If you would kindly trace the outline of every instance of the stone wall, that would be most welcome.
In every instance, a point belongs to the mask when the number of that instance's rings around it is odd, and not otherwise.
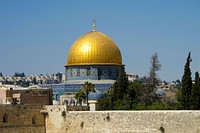
[[[23,104],[27,104],[42,105],[50,105],[54,104],[52,102],[52,90],[50,89],[30,89],[26,90],[24,91],[26,92],[18,91],[19,94],[20,92],[20,103]],[[13,91],[15,92],[15,90]],[[16,91],[17,93],[17,89]]]
[[[43,107],[39,106],[18,105],[0,105],[0,133],[28,133],[45,133],[45,118],[44,114],[41,113],[41,109],[42,111]]]
[[[7,105],[0,105],[0,133],[63,133],[102,133],[139,133],[200,133],[200,111],[65,111],[67,110],[66,106],[62,105],[56,105],[41,107],[43,106]]]
[[[46,132],[49,133],[100,133],[98,132],[107,133],[164,133],[200,133],[200,111],[93,111],[95,112],[79,111],[80,112],[74,111],[66,112],[65,115],[62,115],[65,110],[64,108],[56,109],[56,111],[52,110],[52,108],[47,107],[48,113],[49,114],[46,120]]]

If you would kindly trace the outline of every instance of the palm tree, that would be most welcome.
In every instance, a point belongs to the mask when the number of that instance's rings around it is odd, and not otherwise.
[[[87,107],[88,105],[88,96],[89,92],[95,92],[94,84],[91,83],[87,81],[88,82],[84,82],[86,83],[82,85],[82,91],[85,92],[85,93],[87,97]]]
[[[85,98],[85,93],[81,90],[80,90],[75,94],[75,98],[80,102],[80,105]]]

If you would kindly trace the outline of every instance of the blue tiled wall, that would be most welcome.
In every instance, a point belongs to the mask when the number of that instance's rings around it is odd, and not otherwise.
[[[86,79],[95,80],[107,80],[105,79],[117,80],[118,76],[120,75],[122,70],[122,66],[69,66],[71,67],[66,67],[66,80],[88,80]]]

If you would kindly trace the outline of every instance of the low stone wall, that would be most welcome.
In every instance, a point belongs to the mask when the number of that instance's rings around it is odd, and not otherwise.
[[[44,106],[46,107],[38,106],[12,105],[0,105],[0,133],[63,133],[124,133],[200,133],[200,111],[65,111],[67,110],[66,106],[62,105]]]
[[[22,127],[12,127],[0,128],[0,133],[45,133],[45,127],[43,126],[24,126]]]
[[[19,105],[0,105],[0,133],[40,133],[45,133],[45,116],[40,112],[43,108],[44,107],[38,106]]]
[[[79,112],[75,111],[66,112],[65,116],[61,115],[64,110],[60,109],[60,111],[49,111],[49,109],[47,106],[48,114],[49,114],[46,120],[46,132],[49,133],[107,133],[163,133],[200,133],[200,111],[96,111],[92,112],[86,111]]]

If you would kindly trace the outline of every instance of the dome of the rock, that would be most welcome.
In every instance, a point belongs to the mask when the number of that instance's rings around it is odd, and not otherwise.
[[[113,40],[106,35],[100,32],[97,32],[95,22],[93,25],[93,29],[92,31],[85,34],[80,37],[74,42],[69,50],[67,59],[67,63],[65,65],[66,81],[72,83],[70,82],[75,81],[77,82],[81,80],[84,81],[93,80],[96,85],[97,81],[100,83],[104,83],[105,81],[103,80],[107,80],[106,83],[110,83],[110,81],[112,82],[118,78],[121,73],[124,69],[124,65],[122,63],[122,58],[121,53],[118,47]]]

